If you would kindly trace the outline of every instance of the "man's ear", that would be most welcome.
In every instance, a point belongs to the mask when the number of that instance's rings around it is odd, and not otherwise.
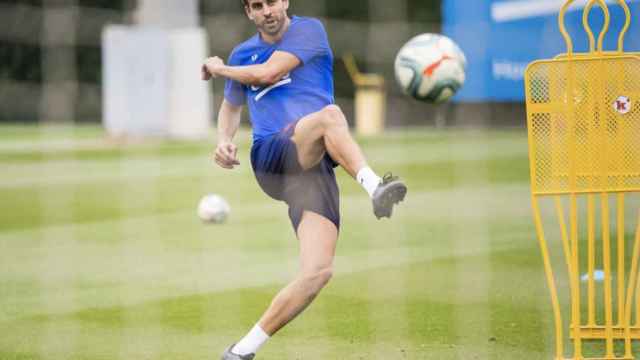
[[[245,5],[244,8],[246,16],[252,21],[253,21],[253,15],[252,15],[249,7]]]

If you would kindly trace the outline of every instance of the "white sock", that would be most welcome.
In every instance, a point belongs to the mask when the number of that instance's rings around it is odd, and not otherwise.
[[[356,179],[363,187],[366,190],[370,197],[372,197],[375,190],[380,183],[382,179],[369,167],[364,167],[357,172]]]
[[[258,350],[270,337],[257,323],[250,331],[247,335],[236,344],[231,351],[235,354],[243,356],[245,355],[257,353]]]

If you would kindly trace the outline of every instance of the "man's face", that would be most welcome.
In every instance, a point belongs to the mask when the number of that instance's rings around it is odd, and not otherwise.
[[[277,35],[284,26],[287,15],[287,10],[289,6],[289,0],[249,0],[248,4],[245,8],[247,15],[256,25],[259,30],[269,35]]]

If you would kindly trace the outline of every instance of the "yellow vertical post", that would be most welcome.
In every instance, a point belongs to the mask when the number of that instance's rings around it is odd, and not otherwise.
[[[624,323],[625,335],[625,358],[632,358],[631,335],[631,314],[634,291],[637,287],[638,276],[638,265],[640,253],[640,213],[637,222],[637,226],[635,239],[633,249],[629,280],[627,288],[625,303],[625,319]]]
[[[605,317],[606,356],[609,358],[613,358],[613,322],[611,276],[611,259],[610,250],[611,252],[609,225],[609,218],[608,193],[601,193],[602,223],[602,237],[604,277],[604,295]]]
[[[619,327],[623,326],[624,313],[625,277],[625,224],[624,217],[625,197],[624,193],[617,193],[617,206],[616,210],[617,214],[617,243],[618,257],[617,261],[618,265],[617,276],[617,288],[618,292],[617,296],[618,304],[618,325]]]
[[[595,207],[593,194],[588,194],[588,201],[587,209],[588,215],[588,239],[587,237],[588,245],[588,327],[596,327],[595,308],[595,277],[594,279],[595,271],[595,223],[594,219]]]
[[[544,268],[548,287],[549,287],[552,304],[552,308],[554,316],[554,322],[556,331],[555,335],[556,347],[556,360],[564,360],[563,328],[562,321],[562,317],[560,308],[560,304],[554,279],[554,275],[550,259],[548,247],[545,235],[537,199],[534,195],[531,200],[533,210],[535,227],[538,237],[542,255]]]
[[[352,80],[356,88],[354,104],[355,114],[356,132],[361,135],[374,135],[382,133],[385,125],[386,107],[386,97],[385,82],[383,77],[377,74],[364,74],[359,71],[353,55],[348,54],[343,57],[343,61]]]

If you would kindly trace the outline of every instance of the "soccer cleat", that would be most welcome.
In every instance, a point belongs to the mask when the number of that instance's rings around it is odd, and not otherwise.
[[[225,351],[222,355],[221,360],[250,360],[254,359],[255,355],[256,354],[240,355],[236,354],[231,351],[235,344],[233,345],[232,345],[228,348]]]
[[[394,205],[404,200],[407,190],[406,185],[396,176],[394,176],[390,173],[386,173],[381,182],[375,190],[372,197],[373,207],[375,216],[379,219],[383,217],[391,218],[393,207]]]

